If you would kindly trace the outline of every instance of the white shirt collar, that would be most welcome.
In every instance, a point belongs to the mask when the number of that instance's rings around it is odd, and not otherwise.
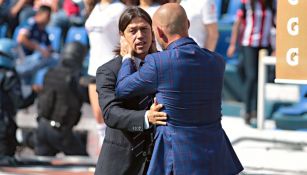
[[[122,61],[123,63],[126,59],[130,59],[134,60],[137,67],[138,70],[139,68],[140,63],[143,61],[143,60],[139,58],[131,56],[132,55],[124,55]]]

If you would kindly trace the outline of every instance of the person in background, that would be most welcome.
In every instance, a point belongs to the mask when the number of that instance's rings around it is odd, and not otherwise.
[[[8,30],[6,34],[8,37],[12,37],[15,29],[19,24],[26,20],[30,17],[34,15],[35,13],[33,10],[33,4],[32,0],[0,0],[0,25],[4,23],[8,25]]]
[[[121,37],[121,47],[116,56],[110,61],[99,67],[97,71],[97,89],[99,96],[99,101],[107,127],[105,140],[97,162],[95,174],[100,175],[104,174],[109,175],[145,175],[147,170],[151,155],[153,142],[153,125],[160,124],[165,124],[166,114],[162,112],[158,112],[162,107],[162,105],[153,104],[149,110],[152,100],[151,96],[141,96],[127,100],[118,100],[115,96],[115,87],[117,79],[117,74],[124,58],[122,56],[128,54],[128,48],[131,47],[135,57],[139,58],[135,65],[134,69],[139,69],[142,61],[147,54],[155,51],[151,26],[152,21],[149,15],[139,7],[134,6],[126,9],[120,17],[118,25]]]
[[[127,7],[134,6],[138,6],[139,4],[139,0],[122,0],[122,1]]]
[[[217,42],[219,35],[217,21],[217,12],[215,2],[212,0],[206,0],[196,1],[192,3],[188,0],[175,0],[176,1],[184,8],[187,14],[189,21],[190,21],[189,36],[194,39],[197,44],[202,48],[205,48],[211,51],[214,51],[216,47]]]
[[[77,135],[73,133],[73,127],[78,124],[81,116],[81,109],[83,102],[79,82],[83,60],[86,54],[86,49],[80,42],[73,42],[65,45],[61,53],[61,61],[57,66],[48,70],[44,78],[43,88],[38,97],[38,127],[34,136],[34,150],[36,155],[47,156],[55,156],[58,152],[62,152],[68,155],[81,155],[86,156],[87,154],[85,145]]]
[[[62,30],[62,35],[64,41],[67,33],[67,32],[71,26],[84,26],[85,20],[87,16],[86,11],[87,10],[83,10],[83,4],[86,3],[81,0],[55,0],[50,2],[53,2],[51,3],[53,11],[49,25],[49,26],[53,26],[60,27]]]
[[[160,4],[158,0],[139,0],[140,4],[139,2],[139,7],[146,11],[150,16],[151,17],[152,17],[154,13],[160,6]]]
[[[152,19],[154,12],[155,14],[155,12],[160,6],[160,5],[164,4],[160,1],[162,0],[140,0],[139,3],[140,1],[139,7],[146,11],[150,16]],[[161,51],[162,49],[160,45],[159,45],[157,41],[156,44],[157,50]]]
[[[18,44],[12,40],[7,38],[1,38],[0,41],[0,166],[13,166],[18,163],[14,157],[15,153],[17,144],[16,135],[17,126],[15,120],[15,116],[19,108],[27,107],[29,104],[33,103],[35,95],[31,94],[32,95],[24,99],[21,89],[21,83],[18,75],[15,69],[15,61],[18,57]]]
[[[99,0],[96,4],[85,23],[85,27],[88,32],[89,39],[90,45],[89,56],[89,60],[88,75],[91,76],[90,84],[88,85],[90,102],[92,107],[93,113],[97,123],[97,128],[99,135],[99,141],[101,146],[105,135],[105,130],[106,126],[104,122],[101,110],[99,106],[98,100],[98,96],[96,90],[95,78],[97,69],[100,66],[112,59],[115,55],[113,52],[114,48],[119,44],[119,32],[117,27],[119,18],[122,13],[126,7],[121,1],[109,0]]]
[[[83,0],[85,13],[85,18],[87,19],[94,8],[98,0]]]
[[[227,56],[232,57],[235,52],[238,38],[240,33],[240,29],[243,25],[242,35],[242,39],[240,41],[241,49],[243,57],[243,61],[245,76],[245,82],[244,99],[245,109],[244,120],[246,124],[251,124],[251,120],[256,118],[257,114],[256,112],[257,108],[257,99],[258,65],[258,55],[260,49],[269,49],[271,36],[270,35],[271,29],[275,22],[274,17],[275,19],[274,0],[242,0],[242,4],[240,8],[237,13],[237,19],[233,25],[231,39],[230,44],[227,51]]]
[[[16,68],[21,77],[25,84],[32,85],[35,74],[41,69],[46,67],[50,67],[54,66],[57,62],[57,58],[52,55],[52,47],[47,33],[45,28],[48,23],[50,19],[51,12],[51,8],[48,6],[40,6],[40,7],[36,14],[33,18],[30,18],[21,25],[17,38],[18,43],[22,45],[24,52],[26,56],[24,60],[20,60],[20,61]],[[39,89],[41,88],[32,87],[35,89]]]

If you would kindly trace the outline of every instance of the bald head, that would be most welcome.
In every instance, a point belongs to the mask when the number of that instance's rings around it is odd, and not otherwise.
[[[153,20],[156,26],[160,27],[165,33],[167,35],[173,36],[172,35],[188,36],[188,32],[189,24],[187,16],[185,11],[182,6],[181,6],[177,3],[168,3],[163,5],[154,13]]]

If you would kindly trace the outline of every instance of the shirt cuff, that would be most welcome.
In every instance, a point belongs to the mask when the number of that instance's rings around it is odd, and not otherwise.
[[[127,59],[132,59],[132,56],[129,54],[125,55],[124,54],[122,61],[123,62]]]
[[[145,115],[144,118],[145,116],[144,125],[144,129],[149,129],[150,127],[148,119],[148,111],[146,111]]]

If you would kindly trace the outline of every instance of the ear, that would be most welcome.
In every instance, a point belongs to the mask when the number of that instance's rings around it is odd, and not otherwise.
[[[119,31],[120,36],[124,36],[124,33],[120,31],[120,33]]]
[[[157,28],[157,33],[159,38],[164,38],[165,36],[165,35],[162,29],[158,27]]]

